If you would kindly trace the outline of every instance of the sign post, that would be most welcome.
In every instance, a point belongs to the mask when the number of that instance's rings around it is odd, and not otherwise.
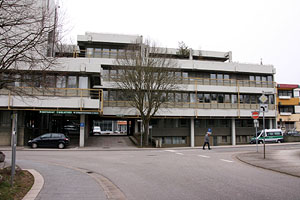
[[[259,99],[260,100],[262,104],[260,106],[260,110],[264,111],[263,112],[263,131],[264,145],[264,149],[263,147],[264,151],[264,160],[265,158],[265,134],[266,136],[265,127],[265,112],[269,111],[268,110],[268,109],[265,105],[264,103],[268,100],[268,97],[264,95],[264,91],[262,95]]]
[[[254,125],[256,129],[256,135],[255,133],[256,137],[256,149],[258,153],[258,145],[257,132],[257,128],[259,125],[259,121],[257,120],[259,117],[259,112],[255,111],[252,112],[252,117],[254,120]]]
[[[11,167],[11,186],[13,186],[13,183],[15,174],[16,158],[16,153],[17,137],[16,139],[17,135],[17,114],[15,111],[12,115],[12,135],[11,142],[12,150]]]

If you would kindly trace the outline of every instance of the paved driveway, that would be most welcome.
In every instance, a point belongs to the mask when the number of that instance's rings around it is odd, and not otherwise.
[[[101,136],[91,136],[87,139],[86,146],[87,147],[98,147],[106,149],[115,148],[120,148],[124,149],[129,148],[135,148],[135,146],[131,141],[128,136],[114,136],[105,135]]]

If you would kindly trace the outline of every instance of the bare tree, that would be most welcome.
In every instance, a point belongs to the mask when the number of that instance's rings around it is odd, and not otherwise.
[[[58,37],[57,33],[58,25],[57,8],[53,1],[31,0],[0,0],[0,84],[0,89],[5,89],[20,95],[24,95],[26,91],[19,87],[14,87],[23,85],[35,87],[36,83],[42,81],[41,75],[55,63],[54,50]]]
[[[178,77],[176,77],[174,72],[178,67],[176,62],[168,57],[167,49],[159,48],[147,41],[145,44],[137,44],[125,51],[123,56],[119,56],[116,60],[117,67],[124,69],[118,75],[114,80],[123,93],[124,97],[128,99],[130,105],[138,110],[141,118],[144,129],[143,135],[144,140],[148,145],[149,129],[149,123],[151,119],[157,112],[163,103],[168,102],[168,92],[177,89]]]

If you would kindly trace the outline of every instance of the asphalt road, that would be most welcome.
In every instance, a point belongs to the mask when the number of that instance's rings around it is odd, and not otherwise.
[[[235,154],[247,151],[256,151],[255,145],[248,147],[241,147],[213,148],[212,150],[192,149],[161,149],[157,150],[149,149],[141,149],[121,151],[80,151],[76,150],[72,151],[64,150],[41,150],[17,151],[17,164],[21,165],[25,163],[31,162],[33,168],[38,163],[37,167],[54,165],[67,168],[85,169],[90,172],[99,174],[107,178],[124,193],[127,199],[134,200],[182,200],[189,199],[193,200],[198,199],[204,200],[209,199],[228,199],[232,200],[263,199],[292,199],[296,200],[300,199],[300,178],[258,168],[242,163],[235,158]],[[275,149],[299,149],[299,145],[271,145],[266,147],[269,152]]]

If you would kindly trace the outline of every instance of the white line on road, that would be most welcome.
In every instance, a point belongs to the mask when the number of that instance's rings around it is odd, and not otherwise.
[[[178,155],[185,155],[182,153],[175,153]]]
[[[223,159],[219,159],[222,161],[232,163],[233,161]]]
[[[197,156],[205,158],[210,158],[210,156],[200,155]]]
[[[164,151],[171,152],[177,152],[174,150],[166,150]]]

